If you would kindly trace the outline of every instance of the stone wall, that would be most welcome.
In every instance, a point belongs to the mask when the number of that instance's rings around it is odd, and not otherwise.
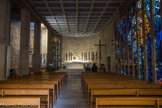
[[[108,69],[108,57],[110,57],[110,65],[111,63],[110,67],[110,71],[113,72],[117,71],[116,70],[115,67],[115,42],[114,44],[115,40],[115,31],[116,33],[115,28],[115,24],[119,14],[118,15],[118,11],[116,11],[112,17],[108,20],[108,22],[104,28],[101,33],[100,38],[102,42],[102,43],[106,43],[106,49],[104,48],[102,48],[102,53],[103,51],[102,56],[102,63],[105,64],[107,71]]]
[[[69,52],[72,52],[73,56],[73,61],[75,56],[76,60],[77,60],[77,57],[81,62],[82,60],[82,54],[83,52],[87,52],[88,54],[87,53],[88,58],[87,56],[88,60],[86,61],[90,62],[94,62],[97,63],[96,59],[92,60],[94,61],[90,60],[89,59],[89,51],[91,55],[93,52],[96,53],[98,49],[98,47],[94,46],[94,44],[98,44],[99,36],[100,35],[95,35],[97,36],[80,37],[62,37],[62,46],[61,44],[62,48],[62,61],[66,61],[66,54],[68,54],[67,61],[71,61],[69,59]],[[92,59],[92,57],[90,54],[90,58]]]
[[[46,28],[42,28],[41,31],[41,48],[42,60],[42,64],[41,62],[42,66],[46,66],[47,64],[47,49],[48,35],[48,30]]]
[[[19,63],[20,49],[20,22],[11,22],[10,37],[11,51],[11,64],[13,64],[19,67]],[[17,68],[16,73],[17,74],[19,74],[19,70]]]
[[[43,28],[41,32],[42,32],[41,37],[41,54],[47,54],[47,43],[48,31],[47,33],[48,30]]]
[[[97,61],[93,61],[96,62],[98,65],[99,68],[99,47],[94,46],[94,44],[98,44],[98,43],[100,39],[102,44],[106,44],[106,48],[104,47],[101,48],[101,62],[103,65],[104,63],[106,68],[108,71],[108,57],[110,57],[110,70],[111,72],[115,72],[115,42],[115,23],[117,19],[119,14],[118,9],[113,15],[108,21],[108,22],[102,31],[98,35],[85,37],[63,37],[62,40],[62,61],[66,61],[66,53],[69,52],[73,52],[73,56],[75,56],[75,53],[77,53],[81,55],[82,52],[98,52],[98,57]]]
[[[10,34],[10,38],[11,52],[11,64],[13,64],[19,67],[19,63],[20,49],[20,24],[22,23],[17,21],[15,22],[12,21],[11,23]],[[32,29],[30,32],[30,43],[34,43],[34,32]],[[19,75],[19,69],[17,69],[16,72],[17,75]],[[30,56],[29,62],[32,62],[32,59],[30,55],[29,58]]]

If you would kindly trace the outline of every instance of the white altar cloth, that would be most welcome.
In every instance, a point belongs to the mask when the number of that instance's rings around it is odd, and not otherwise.
[[[62,62],[61,64],[67,68],[65,69],[84,69],[84,65],[90,64],[90,62]]]

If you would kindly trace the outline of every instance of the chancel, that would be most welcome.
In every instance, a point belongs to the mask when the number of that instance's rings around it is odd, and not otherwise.
[[[63,60],[61,64],[64,66],[62,67],[65,67],[67,69],[84,69],[87,64],[89,65],[90,63],[90,61],[86,61],[84,60],[84,56],[82,54],[84,53],[80,53],[80,54],[76,51],[74,52],[70,52],[69,55],[69,59],[70,57],[69,61],[67,58],[68,58],[67,52],[65,56],[66,58],[66,59],[64,62]]]
[[[0,108],[162,108],[162,23],[162,0],[0,0],[0,90]]]

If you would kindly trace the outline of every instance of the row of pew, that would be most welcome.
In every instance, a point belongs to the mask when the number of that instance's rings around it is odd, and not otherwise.
[[[82,84],[83,84],[88,102],[91,108],[162,108],[162,86],[158,84],[154,84],[147,81],[141,80],[135,78],[127,77],[126,76],[107,72],[87,72],[89,73],[83,72],[82,75]]]
[[[39,72],[32,75],[28,75],[15,78],[8,78],[8,80],[6,80],[0,81],[0,96],[1,94],[0,101],[0,108],[53,108],[54,104],[55,104],[56,100],[59,96],[63,87],[66,82],[67,78],[67,73],[65,72]]]

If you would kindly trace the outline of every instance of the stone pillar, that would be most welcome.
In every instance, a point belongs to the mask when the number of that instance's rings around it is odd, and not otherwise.
[[[7,64],[7,46],[9,46],[9,41],[10,25],[10,0],[0,0],[0,80],[2,80],[6,78]],[[9,72],[9,69],[8,70]]]
[[[34,72],[39,72],[41,67],[41,60],[40,49],[40,45],[41,31],[41,23],[39,22],[35,22],[34,27],[34,54],[33,69]]]
[[[29,48],[30,32],[30,11],[28,9],[24,8],[22,8],[21,11],[21,27],[20,42],[20,59],[19,64],[20,62],[19,67],[20,75],[28,75],[29,73]]]
[[[52,62],[52,35],[53,35],[51,31],[48,30],[48,42],[47,46],[48,44],[47,53],[47,64],[51,64]]]
[[[10,28],[11,26],[10,31],[10,38],[11,52],[11,61],[12,63],[10,64],[13,64],[19,67],[19,61],[20,55],[19,57],[20,51],[20,26],[17,25],[22,23],[20,21],[18,22],[11,21],[11,23]],[[19,75],[19,69],[20,68],[16,69],[16,75]]]

